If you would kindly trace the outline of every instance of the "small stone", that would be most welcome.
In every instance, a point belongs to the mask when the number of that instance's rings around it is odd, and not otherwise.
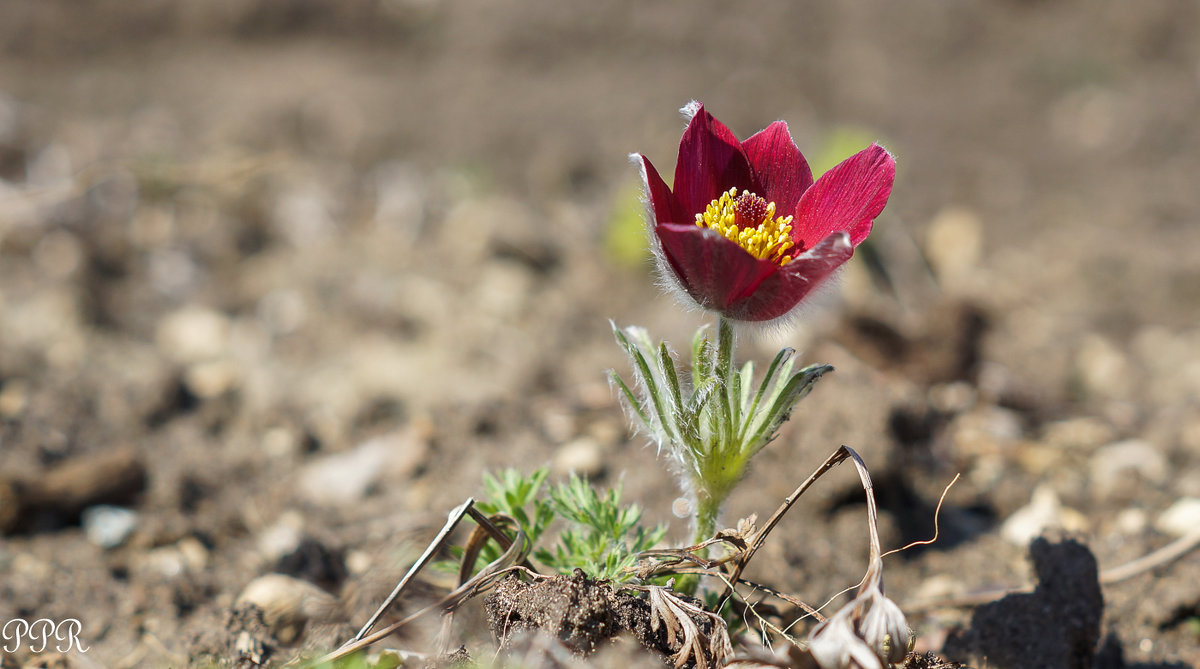
[[[209,555],[208,550],[198,539],[192,536],[188,536],[177,542],[175,546],[181,557],[186,570],[192,573],[197,573],[202,571],[207,567]]]
[[[1009,452],[1022,437],[1023,429],[1021,417],[1014,411],[991,405],[981,405],[955,418],[950,429],[955,447],[965,455],[976,456]]]
[[[285,458],[296,454],[300,446],[300,439],[294,431],[286,427],[274,427],[266,430],[263,435],[260,443],[264,452],[275,458]]]
[[[346,568],[349,574],[353,576],[360,576],[366,574],[372,567],[374,562],[371,556],[367,552],[360,550],[351,550],[346,553],[344,560]]]
[[[1121,533],[1127,535],[1135,535],[1139,534],[1145,530],[1149,523],[1147,515],[1145,511],[1139,508],[1128,508],[1121,511],[1115,518],[1115,528]]]
[[[369,440],[347,452],[321,457],[306,465],[299,474],[298,489],[300,494],[310,502],[319,506],[335,507],[353,504],[365,497],[380,479],[403,480],[422,462],[428,451],[428,445],[419,428],[412,428]]]
[[[242,369],[234,360],[222,359],[195,363],[189,366],[184,375],[184,384],[195,396],[201,399],[212,399],[221,396],[234,389],[242,382]]]
[[[308,621],[326,621],[336,618],[338,605],[335,597],[312,583],[285,575],[272,573],[259,577],[246,586],[236,600],[237,605],[251,603],[263,610],[263,618],[277,640],[283,643],[290,643],[298,639]]]
[[[297,513],[284,513],[278,521],[265,529],[258,535],[257,544],[259,552],[269,561],[273,562],[296,550],[303,538],[303,516]]]
[[[227,352],[230,329],[230,321],[226,316],[214,310],[193,306],[189,306],[168,315],[159,323],[156,334],[156,341],[159,347],[166,356],[176,362],[186,364],[219,358]]]
[[[953,288],[961,285],[961,279],[977,270],[983,247],[983,225],[977,214],[969,209],[958,207],[948,207],[939,212],[931,222],[926,235],[925,252],[928,260],[943,287]]]
[[[1200,531],[1200,498],[1184,498],[1175,502],[1156,518],[1154,525],[1155,529],[1167,534],[1178,536],[1192,535]]]
[[[555,473],[561,475],[569,473],[574,473],[584,477],[591,477],[601,473],[604,468],[603,450],[599,443],[593,439],[585,437],[574,440],[560,447],[554,456],[553,467]]]
[[[1093,334],[1086,337],[1079,346],[1074,363],[1074,373],[1080,389],[1088,399],[1128,399],[1132,395],[1133,384],[1137,377],[1134,373],[1133,365],[1125,354],[1112,343],[1102,336]]]
[[[1166,482],[1169,474],[1169,465],[1166,458],[1155,445],[1140,439],[1131,439],[1106,445],[1095,452],[1091,461],[1091,491],[1097,499],[1119,496],[1132,498],[1145,484],[1160,485]]]
[[[11,419],[18,417],[24,410],[28,402],[29,387],[27,382],[20,378],[7,379],[0,388],[0,418]]]
[[[82,513],[81,521],[87,538],[91,543],[106,549],[116,548],[124,543],[135,530],[138,524],[138,514],[130,509],[107,505],[97,505],[85,509]]]
[[[1043,484],[1034,489],[1030,503],[1016,511],[1005,520],[1001,528],[1001,536],[1008,541],[1019,546],[1025,546],[1049,528],[1062,526],[1063,508],[1057,495],[1052,488]]]
[[[928,392],[929,405],[940,412],[949,413],[958,413],[968,409],[976,402],[976,393],[971,384],[961,381],[939,384],[931,387]]]

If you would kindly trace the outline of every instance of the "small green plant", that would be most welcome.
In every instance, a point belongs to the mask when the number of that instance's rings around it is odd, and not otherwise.
[[[673,356],[665,342],[655,344],[643,328],[614,328],[614,335],[633,363],[634,390],[613,371],[610,376],[640,427],[671,457],[694,514],[693,540],[698,544],[713,536],[721,506],[745,475],[750,459],[772,440],[795,406],[832,367],[818,364],[795,370],[794,350],[787,348],[778,353],[755,389],[753,363],[748,361],[739,369],[733,364],[734,330],[728,319],[720,318],[715,348],[703,328],[696,333],[692,346],[691,383],[682,382]]]
[[[642,510],[637,504],[625,505],[620,504],[621,490],[619,485],[601,494],[584,478],[571,474],[566,481],[553,486],[546,486],[548,470],[543,468],[526,475],[509,467],[495,475],[484,474],[484,491],[487,499],[476,503],[477,508],[486,513],[507,515],[515,520],[532,546],[534,559],[551,571],[567,574],[578,568],[594,578],[620,582],[628,580],[639,553],[654,547],[665,535],[666,527],[647,528],[642,523]],[[553,542],[543,546],[541,541],[556,518],[565,524]],[[490,543],[479,556],[476,568],[497,558],[500,550]]]

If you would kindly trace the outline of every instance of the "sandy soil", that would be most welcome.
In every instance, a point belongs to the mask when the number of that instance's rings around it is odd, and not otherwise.
[[[727,520],[769,512],[840,443],[858,449],[875,473],[888,547],[933,536],[933,507],[954,473],[937,543],[888,558],[887,592],[911,613],[920,648],[962,660],[972,609],[927,603],[1036,582],[1027,544],[1044,528],[1064,528],[1089,548],[1102,574],[1200,527],[1200,190],[1200,72],[1199,7],[1186,3],[989,2],[817,3],[615,2],[584,8],[558,2],[407,0],[74,3],[63,0],[18,0],[0,5],[0,620],[78,618],[90,650],[67,659],[71,666],[184,666],[197,648],[225,643],[230,606],[254,578],[280,571],[306,620],[275,658],[303,645],[332,645],[367,617],[455,505],[477,492],[483,470],[508,465],[581,471],[641,502],[653,519],[669,520],[676,489],[642,438],[630,434],[604,373],[626,367],[607,323],[639,324],[682,347],[705,315],[684,312],[656,288],[646,262],[616,248],[638,186],[626,154],[643,151],[668,171],[683,124],[675,109],[696,98],[743,137],[781,117],[815,163],[880,140],[899,157],[898,184],[868,248],[794,329],[742,333],[740,357],[767,360],[781,344],[833,366],[732,502]],[[1200,667],[1200,558],[1195,553],[1102,588],[1102,608],[1086,584],[1026,595],[1085,603],[1079,638],[1102,637],[1097,666]],[[865,514],[853,472],[839,470],[802,499],[756,559],[748,575],[818,604],[858,581],[866,563]],[[468,645],[490,643],[469,620],[458,630]],[[430,638],[418,632],[390,645],[424,651]],[[7,661],[39,662],[25,646]],[[1026,633],[1061,621],[1031,620]],[[976,622],[998,625],[995,608]]]

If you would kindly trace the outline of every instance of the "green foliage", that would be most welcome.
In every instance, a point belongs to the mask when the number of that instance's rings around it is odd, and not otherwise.
[[[624,572],[636,563],[638,554],[655,546],[665,535],[665,527],[646,528],[641,524],[642,510],[637,504],[621,506],[619,486],[600,495],[585,479],[573,474],[564,482],[552,487],[545,486],[548,470],[543,468],[526,475],[512,468],[501,471],[498,475],[484,474],[484,489],[487,499],[476,504],[485,513],[503,513],[515,519],[534,547],[533,557],[550,570],[567,574],[578,568],[594,578],[625,581],[632,575]],[[548,545],[539,545],[539,541],[556,518],[565,524],[556,540]],[[498,549],[490,543],[476,568],[498,557]]]
[[[572,474],[568,481],[557,486],[550,492],[550,500],[555,512],[569,524],[561,533],[553,549],[540,549],[535,555],[539,561],[561,573],[568,573],[577,567],[594,577],[618,581],[628,580],[629,576],[625,571],[635,565],[638,554],[653,547],[663,538],[666,528],[661,525],[649,530],[641,525],[642,511],[638,505],[620,506],[621,491],[619,486],[608,491],[603,497],[584,479]]]
[[[808,161],[814,178],[819,178],[822,174],[872,143],[879,134],[860,128],[852,126],[836,126],[826,135],[816,151],[808,156]]]
[[[634,384],[632,388],[613,372],[610,376],[635,418],[657,444],[681,464],[682,487],[696,505],[695,541],[710,539],[720,507],[744,476],[750,459],[773,439],[796,405],[822,375],[833,369],[827,365],[811,365],[795,371],[794,350],[781,349],[756,387],[752,361],[737,369],[733,364],[734,333],[731,324],[721,318],[715,345],[702,328],[693,339],[690,384],[682,384],[673,355],[665,343],[654,343],[644,328],[614,328],[615,337],[632,361]]]
[[[643,266],[650,252],[648,245],[645,219],[646,207],[640,185],[630,185],[617,192],[603,240],[606,255],[615,265],[632,268]]]

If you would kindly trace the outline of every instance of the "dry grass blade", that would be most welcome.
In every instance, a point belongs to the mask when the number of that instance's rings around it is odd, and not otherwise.
[[[799,486],[787,497],[762,528],[756,532],[749,546],[736,561],[736,565],[723,594],[717,610],[721,610],[728,599],[733,593],[736,585],[742,573],[752,557],[764,543],[767,536],[801,495],[823,475],[850,456],[850,451],[845,446],[841,446]]]
[[[503,537],[509,544],[503,554],[437,602],[418,611],[369,635],[351,641],[334,651],[316,660],[313,665],[320,665],[340,659],[381,640],[414,621],[433,612],[453,612],[463,603],[489,587],[500,577],[506,574],[510,568],[519,567],[525,560],[528,549],[528,542],[523,531],[518,529],[515,537],[511,539]],[[516,523],[510,518],[498,516],[490,520],[498,519],[515,527]],[[483,533],[488,534],[490,530],[481,526]],[[467,504],[466,509],[472,508]]]

